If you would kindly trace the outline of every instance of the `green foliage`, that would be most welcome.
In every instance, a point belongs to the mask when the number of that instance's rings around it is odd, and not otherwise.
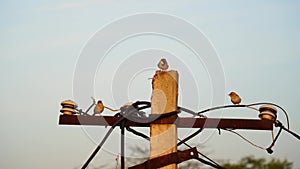
[[[242,158],[238,163],[234,164],[226,163],[221,166],[225,167],[227,169],[292,169],[292,163],[286,160],[273,159],[269,161],[265,161],[267,160],[263,158],[256,158],[253,156],[249,156]]]
[[[222,166],[227,169],[292,169],[293,164],[287,160],[283,160],[277,159],[274,158],[270,160],[266,160],[265,158],[256,158],[253,156],[247,156],[245,157],[244,157],[236,163],[230,163],[228,162],[224,163],[216,161],[217,162]],[[132,147],[131,150],[131,156],[135,157],[133,158],[126,158],[126,165],[129,166],[133,166],[142,163],[147,160],[149,155],[149,151],[147,148],[143,147]],[[212,167],[203,164],[196,160],[190,160],[179,164],[178,167],[180,169],[212,169]],[[118,168],[121,166],[117,164]],[[139,157],[141,158],[136,158]],[[99,167],[102,168],[104,167]]]

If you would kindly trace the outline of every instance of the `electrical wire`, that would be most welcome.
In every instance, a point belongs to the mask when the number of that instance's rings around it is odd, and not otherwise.
[[[112,132],[115,127],[126,120],[130,120],[126,118],[136,112],[143,109],[148,108],[151,106],[151,103],[146,101],[138,101],[129,106],[123,107],[120,110],[122,111],[118,113],[114,116],[121,116],[121,118],[116,122],[115,122],[106,134],[102,140],[90,156],[81,169],[85,169],[89,164],[91,161],[102,147],[103,145],[106,141],[109,136]],[[157,119],[160,119],[165,118],[173,115],[178,113],[179,112],[175,111],[173,112],[172,112],[164,114]],[[138,107],[141,105],[146,105],[144,106]]]
[[[91,161],[102,147],[105,142],[116,126],[118,125],[126,119],[126,116],[124,115],[128,115],[134,112],[133,110],[132,112],[132,108],[137,109],[142,109],[138,106],[141,104],[146,104],[146,107],[149,107],[149,102],[141,102],[137,101],[130,106],[122,107],[120,110],[122,111],[114,116],[118,116],[122,115],[120,119],[114,124],[111,127],[102,140],[93,152],[88,159],[84,164],[81,169],[85,169],[89,164]],[[126,113],[121,114],[122,112],[123,111]],[[125,112],[130,111],[131,112],[127,113]],[[93,97],[92,99],[94,100]],[[94,106],[94,103],[93,104]]]
[[[280,128],[275,138],[269,147],[266,149],[268,153],[271,153],[269,154],[273,153],[273,150],[271,149],[275,144],[275,143],[279,137],[280,134],[282,130],[284,130],[291,134],[299,140],[300,140],[300,136],[297,134],[288,129],[284,126],[283,125],[279,120],[277,120],[274,122],[276,127],[280,127]]]
[[[179,107],[178,105],[178,110],[180,111],[184,111],[185,112],[193,115],[194,116],[206,117],[203,115],[199,114],[196,112],[186,108],[182,107]]]
[[[248,104],[248,106],[252,106],[259,105],[267,104],[272,105],[280,109],[285,115],[287,123],[288,129],[290,129],[290,124],[288,115],[284,108],[283,108],[280,106],[276,104],[268,102],[260,102],[258,103]]]
[[[217,166],[221,168],[224,168],[221,166],[217,163],[211,159],[207,156],[198,151],[197,152],[197,153],[205,158]],[[188,144],[184,142],[183,144],[190,148],[191,148],[193,147]],[[179,141],[183,141],[182,140],[178,138]]]
[[[81,115],[92,116],[88,114],[89,110],[95,105],[95,99],[92,97],[91,97],[93,102],[92,103],[89,107],[84,113],[82,110],[83,109],[79,109],[75,108],[75,109],[79,115]]]
[[[273,152],[272,147],[274,147],[275,143],[278,139],[280,135],[282,130],[284,130],[288,132],[294,136],[298,139],[300,140],[300,136],[286,128],[285,128],[279,120],[277,120],[274,122],[276,127],[280,127],[280,128],[275,137],[274,139],[274,133],[272,130],[272,142],[269,147],[265,148],[262,147],[255,144],[240,134],[230,129],[222,129],[230,132],[231,132],[237,135],[250,144],[254,146],[263,150],[265,150],[270,154],[274,153]]]
[[[198,112],[197,114],[199,115],[209,111],[211,111],[219,109],[230,108],[243,107],[247,107],[247,105],[224,105],[222,106],[218,106],[206,109]]]
[[[102,140],[93,152],[85,163],[82,167],[81,169],[85,169],[89,164],[91,161],[102,147],[103,145],[106,141],[109,136],[117,125],[118,125],[125,120],[130,115],[136,111],[131,111],[133,110],[140,109],[142,108],[138,106],[144,104],[148,105],[149,102],[138,101],[129,106],[128,106],[124,109],[122,109],[120,113],[116,113],[122,115],[120,119],[111,126],[111,127]],[[124,112],[125,113],[121,114],[123,110]]]
[[[282,125],[283,130],[284,130],[291,134],[299,140],[300,140],[300,136],[292,131],[288,129],[283,126]],[[278,120],[277,119],[277,121],[278,121]]]
[[[280,128],[275,138],[272,142],[270,146],[267,148],[266,147],[266,151],[270,154],[274,153],[273,152],[273,150],[271,149],[275,144],[275,143],[277,140],[283,128],[284,127],[280,127]]]
[[[285,110],[285,109],[278,105],[270,102],[257,102],[259,103],[255,103],[243,105],[227,105],[214,107],[210,108],[197,112],[194,111],[183,107],[178,106],[178,110],[181,111],[183,111],[193,115],[194,116],[207,117],[203,115],[202,114],[206,112],[215,110],[219,109],[230,108],[244,107],[252,109],[257,111],[260,110],[252,106],[267,104],[272,105],[280,109],[285,115],[287,123],[288,129],[290,128],[289,118],[287,113]],[[143,104],[146,106],[139,107],[138,110],[141,110],[146,108],[150,108],[151,106],[151,102],[147,101],[138,101],[134,104]]]
[[[203,128],[198,129],[196,132],[195,132],[184,139],[182,140],[178,143],[177,142],[177,146],[179,146],[184,143],[186,142],[197,135],[201,132],[202,132]]]
[[[206,112],[215,110],[219,109],[232,108],[243,107],[250,108],[256,110],[258,109],[255,108],[251,106],[263,105],[265,104],[268,105],[272,105],[280,109],[285,115],[287,123],[288,129],[290,128],[289,119],[287,112],[280,106],[276,104],[268,102],[258,102],[260,103],[255,103],[243,105],[230,105],[218,106],[206,109],[198,112],[197,114],[200,115]]]
[[[258,102],[260,103],[255,103],[244,105],[229,105],[213,107],[208,109],[203,110],[199,112],[198,111],[198,115],[202,114],[206,112],[215,110],[219,109],[230,108],[244,107],[252,109],[259,111],[260,110],[252,106],[263,105],[271,105],[276,107],[280,109],[284,114],[286,118],[287,126],[289,127],[285,128],[278,120],[275,121],[275,126],[278,127],[280,127],[279,131],[278,131],[276,136],[274,139],[274,131],[272,131],[272,141],[271,145],[267,148],[264,148],[255,144],[240,134],[234,131],[226,129],[224,129],[237,135],[250,144],[258,148],[265,150],[269,153],[273,153],[273,150],[271,149],[275,144],[280,134],[282,129],[286,130],[288,132],[300,140],[300,136],[290,130],[290,124],[288,115],[286,111],[280,106],[276,104],[268,102]]]
[[[103,107],[113,112],[116,112],[121,110],[119,109],[113,109],[107,106],[105,106]]]
[[[198,151],[197,152],[197,153],[205,158],[211,162],[208,162],[204,160],[202,158],[202,162],[205,161],[205,164],[207,164],[213,167],[220,169],[224,169],[224,168],[214,161],[205,155]],[[128,131],[147,140],[150,141],[150,137],[144,134],[133,129],[129,127],[126,127],[127,131]],[[191,146],[184,141],[182,139],[178,138],[178,141],[183,142],[180,144],[183,144],[190,148],[192,148],[192,146]],[[178,144],[177,145],[178,147]]]
[[[186,142],[191,139],[197,135],[204,130],[202,129],[204,128],[201,128],[199,129],[195,132],[184,139],[182,140],[178,138],[179,142],[178,144],[177,142],[177,146],[181,146],[179,145],[184,144],[190,148],[193,148],[186,143]],[[214,168],[224,168],[222,167],[211,159],[206,156],[198,151],[197,150],[198,154],[199,154],[206,158],[207,159],[215,165],[213,166],[218,166]]]
[[[81,169],[85,169],[89,164],[91,161],[102,147],[105,142],[109,136],[112,132],[115,127],[124,120],[125,120],[125,117],[123,117],[120,119],[113,125],[112,126],[106,134],[102,140],[91,155],[90,156],[83,166],[82,167]]]
[[[288,128],[285,128],[278,120],[277,124],[280,128],[280,129],[272,143],[267,149],[257,145],[252,142],[240,134],[232,130],[226,129],[222,129],[231,132],[237,135],[250,144],[256,147],[267,151],[272,153],[271,147],[273,147],[280,134],[281,130],[283,129],[290,133],[300,140],[300,136],[293,132],[289,130],[289,120],[287,112],[280,106],[273,103],[263,102],[260,103],[256,103],[244,105],[227,105],[214,107],[207,109],[201,111],[197,113],[191,110],[182,107],[178,107],[179,111],[184,111],[191,114],[194,116],[206,117],[201,114],[206,112],[215,110],[220,109],[228,108],[245,107],[253,109],[258,111],[258,109],[252,106],[267,104],[275,106],[283,111],[286,117]],[[114,124],[112,126],[99,144],[86,162],[81,169],[85,169],[97,153],[101,148],[115,127],[125,120],[130,120],[126,118],[133,113],[143,109],[149,108],[151,107],[151,103],[147,101],[138,101],[129,106],[125,106],[121,107],[121,111],[114,116],[121,116],[121,118]],[[211,159],[206,156],[198,151],[197,151],[201,156],[205,157],[208,161],[198,158],[197,160],[203,163],[219,169],[225,169],[219,165]],[[178,138],[179,142],[177,146],[184,144],[190,148],[192,147],[186,143],[186,142],[200,133],[204,128],[200,128],[199,130],[182,140]],[[144,134],[134,130],[129,127],[125,127],[128,131],[145,139],[149,141],[151,139]],[[157,119],[165,118],[179,113],[177,111],[164,114]],[[143,104],[145,106],[139,106]]]
[[[227,108],[240,107],[244,107],[252,109],[258,111],[258,109],[252,106],[258,105],[267,104],[275,106],[279,108],[283,111],[286,116],[287,120],[287,124],[289,125],[289,121],[288,116],[285,110],[281,107],[280,106],[273,103],[252,103],[254,104],[242,105],[228,105],[215,107],[204,110],[197,113],[193,111],[186,108],[180,107],[178,107],[179,112],[180,111],[184,111],[195,116],[206,117],[202,115],[202,114],[208,111],[212,111],[218,109]],[[281,131],[278,132],[274,140],[274,133],[272,134],[272,138],[273,142],[269,147],[269,148],[265,148],[257,145],[252,142],[240,134],[234,131],[227,129],[223,129],[225,130],[233,133],[237,135],[247,142],[255,147],[260,148],[258,149],[267,150],[270,154],[270,149],[274,144],[278,138],[279,135]],[[186,138],[182,140],[178,139],[179,141],[180,142],[176,145],[179,146],[182,144],[184,144],[187,146],[191,148],[192,147],[185,143],[187,141],[199,134],[203,129],[204,128],[201,128],[194,133]],[[134,133],[146,139],[149,139],[149,137],[141,133]],[[212,160],[202,154],[203,153],[197,152],[215,164],[219,166],[219,165]],[[131,132],[134,132],[132,129]]]
[[[126,130],[132,133],[145,139],[149,141],[150,141],[150,137],[144,134],[133,129],[128,126],[127,128],[126,126]]]
[[[246,138],[240,134],[232,130],[228,129],[223,129],[223,130],[231,132],[237,135],[245,141],[252,145],[253,146],[263,150],[266,150],[266,148],[262,147],[258,145],[257,145]]]

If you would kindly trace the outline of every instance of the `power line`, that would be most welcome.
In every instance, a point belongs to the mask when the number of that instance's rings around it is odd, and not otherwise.
[[[255,103],[243,105],[228,105],[218,106],[206,109],[198,112],[197,114],[200,115],[206,112],[207,112],[220,109],[230,108],[234,108],[243,107],[250,108],[256,110],[258,109],[252,107],[252,106],[261,105],[272,105],[280,109],[284,114],[285,115],[288,127],[288,129],[290,128],[289,119],[287,112],[280,106],[276,104],[268,102],[257,102],[259,103]]]

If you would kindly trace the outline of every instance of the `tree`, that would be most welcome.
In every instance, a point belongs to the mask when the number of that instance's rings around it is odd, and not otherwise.
[[[228,163],[223,163],[225,164],[221,165],[227,169],[292,169],[292,163],[286,160],[272,159],[269,161],[263,158],[256,158],[253,156],[249,156],[242,158],[238,163],[234,164]]]
[[[293,163],[285,159],[283,160],[274,158],[270,160],[266,160],[265,158],[256,158],[252,155],[253,156],[247,156],[242,158],[236,163],[225,162],[221,162],[215,161],[217,162],[223,167],[227,169],[292,169]],[[131,155],[135,157],[133,158],[126,158],[126,166],[133,166],[142,163],[148,159],[149,153],[149,149],[144,147],[131,147]],[[203,164],[198,161],[194,160],[190,160],[179,164],[178,167],[180,169],[199,169],[197,168],[206,169],[212,169],[212,167]],[[113,168],[118,168],[121,166],[117,165],[113,167],[109,166],[106,167]],[[199,145],[197,146],[202,148],[200,144],[200,147]],[[98,168],[104,168],[102,167],[104,166],[100,167]],[[139,157],[141,158],[136,158]]]

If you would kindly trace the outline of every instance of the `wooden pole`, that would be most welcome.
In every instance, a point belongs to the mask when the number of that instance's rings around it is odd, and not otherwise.
[[[162,114],[178,110],[177,109],[178,93],[178,75],[177,71],[170,70],[172,71],[157,71],[153,78],[152,85],[152,89],[153,89],[152,93],[151,102],[151,114]],[[177,128],[175,124],[150,124],[150,159],[172,153],[177,151]],[[160,168],[163,169],[177,169],[177,164],[173,164]]]

